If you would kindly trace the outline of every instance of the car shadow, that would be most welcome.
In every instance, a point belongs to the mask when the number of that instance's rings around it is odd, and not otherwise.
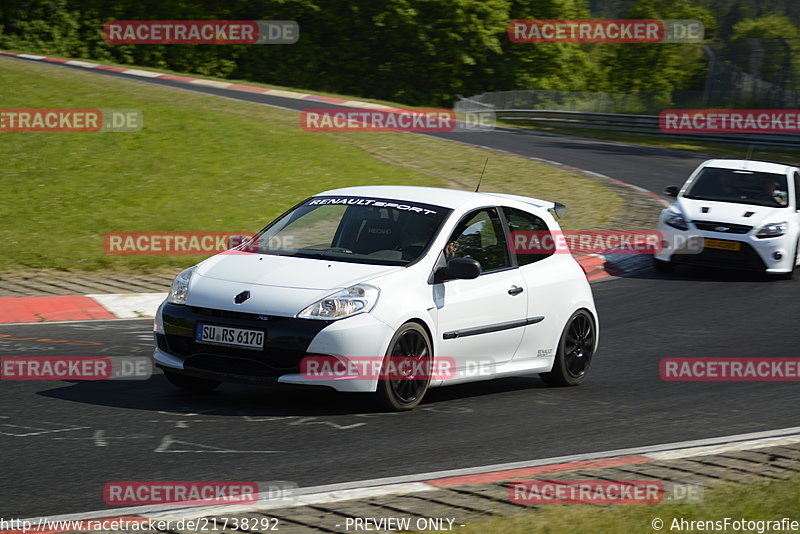
[[[670,280],[700,282],[756,283],[792,282],[778,276],[759,272],[688,265],[676,265],[675,272],[666,274],[657,272],[653,267],[649,266],[633,272],[617,275],[622,278],[661,280]]]
[[[521,376],[502,378],[435,388],[429,390],[420,406],[428,404],[442,403],[470,398],[487,396],[525,390],[540,389],[552,389],[534,374],[529,376]]]
[[[196,393],[179,389],[169,383],[160,372],[146,380],[128,381],[73,381],[55,388],[38,392],[41,396],[75,403],[169,414],[199,414],[237,417],[330,416],[378,413],[387,412],[370,401],[369,394],[336,392],[332,390],[300,387],[281,389],[230,383],[225,383],[212,392]],[[511,377],[430,389],[419,408],[436,406],[458,400],[530,389],[548,388],[543,382],[533,375],[529,377]]]

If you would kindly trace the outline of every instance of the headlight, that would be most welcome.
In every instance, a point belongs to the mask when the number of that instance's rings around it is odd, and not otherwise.
[[[756,237],[759,238],[768,238],[781,236],[785,234],[788,230],[788,226],[787,222],[779,222],[775,223],[770,223],[765,225],[757,232]]]
[[[185,305],[190,280],[195,269],[194,266],[183,271],[177,275],[172,284],[168,297],[167,302],[172,304]]]
[[[365,284],[358,284],[337,292],[320,300],[309,306],[299,313],[297,317],[311,319],[334,320],[350,316],[358,313],[370,311],[376,304],[380,291],[377,287]]]
[[[673,210],[668,210],[665,216],[664,223],[668,225],[679,230],[687,230],[688,226],[687,222],[684,218],[681,213]]]

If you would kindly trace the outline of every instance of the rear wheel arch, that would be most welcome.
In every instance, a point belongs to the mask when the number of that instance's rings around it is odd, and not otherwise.
[[[595,332],[595,351],[599,342],[599,334],[598,319],[596,313],[592,310],[585,307],[581,307],[575,311],[583,311],[587,312],[591,319]]]
[[[564,325],[556,350],[551,370],[544,373],[539,373],[540,378],[547,384],[558,386],[574,386],[582,383],[585,379],[599,345],[598,321],[594,312],[585,306],[574,311]],[[574,336],[573,349],[566,352],[570,335]],[[585,349],[584,340],[592,335],[592,344]],[[579,317],[588,318],[588,323],[584,320],[582,325]],[[586,331],[586,335],[580,333]]]
[[[567,323],[577,312],[584,311],[589,315],[595,332],[595,349],[596,351],[599,343],[599,333],[598,318],[596,312],[585,306],[581,306],[565,314],[564,321],[558,334],[558,341],[560,341],[561,334],[563,330],[567,325]]]

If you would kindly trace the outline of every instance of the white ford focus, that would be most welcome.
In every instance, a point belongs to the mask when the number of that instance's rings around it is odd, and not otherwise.
[[[538,373],[546,383],[572,386],[583,382],[598,344],[598,321],[591,291],[583,270],[570,254],[542,251],[526,253],[511,246],[514,232],[556,233],[561,229],[551,213],[564,210],[560,204],[519,196],[404,186],[367,186],[327,191],[301,202],[259,232],[251,241],[201,262],[178,275],[155,320],[155,362],[175,386],[195,390],[210,390],[224,381],[319,386],[350,392],[370,392],[387,408],[399,410],[416,407],[428,388],[496,377]]]
[[[703,163],[693,172],[680,190],[675,186],[666,187],[665,193],[676,198],[675,202],[661,213],[658,228],[664,238],[663,247],[654,257],[655,268],[662,272],[671,272],[678,263],[761,271],[790,278],[798,261],[798,237],[800,233],[800,219],[797,212],[800,207],[800,169],[783,164],[746,160],[710,160]]]

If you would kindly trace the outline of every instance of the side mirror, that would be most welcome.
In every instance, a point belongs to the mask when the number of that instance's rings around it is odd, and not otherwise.
[[[559,219],[563,218],[566,214],[567,210],[566,206],[560,203],[554,201],[554,206],[548,210],[556,215]]]
[[[440,268],[435,271],[433,280],[435,284],[455,279],[472,279],[476,278],[481,274],[482,270],[480,263],[476,260],[471,258],[455,258],[447,262],[446,266]]]
[[[672,186],[667,186],[664,191],[665,194],[672,197],[677,197],[678,194],[680,190],[678,186],[670,185]]]

